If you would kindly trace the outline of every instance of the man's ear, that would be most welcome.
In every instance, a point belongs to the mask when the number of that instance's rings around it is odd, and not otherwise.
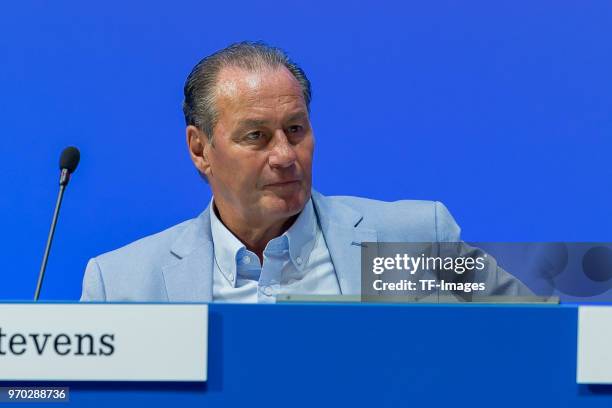
[[[200,129],[190,124],[186,129],[186,140],[190,156],[195,166],[201,175],[207,179],[212,175],[210,164],[207,154],[210,148],[211,143],[209,141],[208,137]]]

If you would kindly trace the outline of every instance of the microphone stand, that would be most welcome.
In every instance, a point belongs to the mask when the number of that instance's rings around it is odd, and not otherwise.
[[[65,189],[70,177],[70,172],[66,169],[61,169],[60,182],[60,187],[54,212],[50,229],[40,270],[38,280],[34,297],[34,301],[38,301],[44,277],[50,251],[55,231],[61,205]]]

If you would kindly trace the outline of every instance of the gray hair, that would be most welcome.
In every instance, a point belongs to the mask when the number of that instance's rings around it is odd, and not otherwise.
[[[183,111],[185,118],[186,125],[192,125],[203,131],[211,142],[213,131],[218,118],[218,113],[215,108],[215,89],[219,72],[225,67],[237,67],[251,72],[265,68],[275,68],[283,66],[289,70],[301,86],[306,106],[310,110],[311,92],[311,85],[304,71],[295,63],[280,48],[272,47],[262,42],[245,42],[235,43],[204,58],[196,64],[187,78],[184,87]]]

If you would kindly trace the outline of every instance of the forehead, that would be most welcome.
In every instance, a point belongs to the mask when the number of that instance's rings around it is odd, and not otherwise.
[[[306,107],[301,86],[289,70],[284,67],[272,68],[263,68],[259,70],[250,71],[234,67],[228,67],[221,70],[218,77],[216,93],[217,109],[220,116],[227,116],[238,117],[251,114],[262,114],[275,113],[291,110],[306,110]]]

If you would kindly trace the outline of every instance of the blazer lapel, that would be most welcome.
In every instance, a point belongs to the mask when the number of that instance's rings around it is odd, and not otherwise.
[[[162,267],[169,302],[212,302],[212,294],[214,251],[210,226],[209,206],[202,214],[190,222],[171,248],[172,254],[176,257],[176,261]]]
[[[324,238],[330,254],[339,283],[342,295],[361,295],[361,242],[378,242],[376,230],[358,227],[364,217],[360,213],[345,205],[337,202],[332,203],[325,197],[313,190],[312,194],[313,200]]]

